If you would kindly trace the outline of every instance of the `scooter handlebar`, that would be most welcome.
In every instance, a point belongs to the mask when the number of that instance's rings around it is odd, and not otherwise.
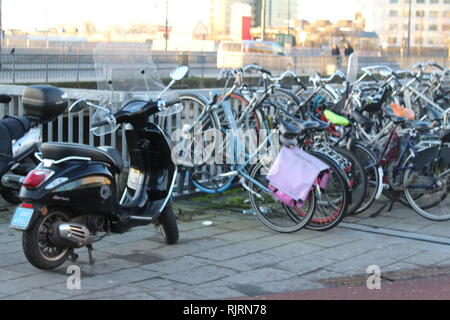
[[[105,125],[109,125],[110,124],[109,121],[105,120],[106,121],[103,121],[91,124],[91,127],[94,128],[100,127]]]
[[[12,101],[12,97],[8,95],[0,94],[0,103],[2,103],[6,104],[11,102]]]

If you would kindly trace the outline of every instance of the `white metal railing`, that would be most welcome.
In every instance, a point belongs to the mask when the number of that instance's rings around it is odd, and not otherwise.
[[[47,53],[29,53],[18,50],[14,54],[0,53],[0,83],[36,83],[43,82],[47,83],[70,82],[78,83],[83,82],[95,81],[95,74],[93,54]],[[219,61],[231,67],[236,64],[258,63],[272,70],[276,73],[281,73],[288,67],[300,75],[310,75],[318,72],[324,75],[333,73],[338,63],[337,58],[327,54],[315,54],[311,52],[307,54],[296,53],[289,58],[256,54],[235,55],[231,54],[221,55]],[[174,52],[154,53],[152,58],[162,77],[167,77],[172,69],[180,65],[188,65],[190,69],[190,75],[202,78],[215,78],[218,74],[218,57],[217,52],[194,52],[188,53]],[[449,67],[449,60],[447,56],[436,57],[432,56],[419,56],[405,57],[388,55],[375,57],[358,54],[360,67],[372,65],[386,65],[394,70],[409,69],[414,62],[431,60],[435,61],[444,67]],[[339,67],[345,71],[347,58],[343,57]]]
[[[129,161],[126,142],[125,130],[120,130],[115,133],[99,137],[94,136],[90,129],[90,122],[93,110],[92,109],[83,113],[66,113],[58,117],[52,122],[41,125],[43,140],[45,142],[57,142],[78,143],[93,146],[110,146],[118,149],[122,156],[126,168],[129,164]],[[8,94],[14,99],[8,104],[0,104],[0,120],[6,115],[24,115],[24,109],[22,103],[22,94],[26,86],[12,85],[0,85],[0,94]],[[163,128],[169,135],[177,129],[181,129],[185,123],[192,123],[201,111],[201,106],[197,103],[193,101],[185,106],[184,110],[172,117],[165,118]],[[79,89],[63,89],[69,98],[70,104],[81,98],[97,103],[104,97],[105,92],[97,90]],[[186,90],[186,92],[199,94],[207,96],[208,91],[204,90]],[[186,180],[182,190],[177,190],[186,193],[193,190]],[[242,106],[237,99],[233,105],[237,112],[241,111]],[[122,93],[116,92],[117,99],[121,101]]]

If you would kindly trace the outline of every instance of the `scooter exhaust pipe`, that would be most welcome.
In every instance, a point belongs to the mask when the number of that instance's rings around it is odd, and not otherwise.
[[[25,179],[25,177],[23,176],[11,174],[5,174],[2,178],[2,180],[1,181],[3,186],[7,188],[20,189]]]
[[[84,225],[76,223],[58,223],[54,225],[53,233],[50,238],[53,243],[58,246],[70,248],[79,248],[90,245],[92,243],[92,239],[91,234],[88,228]]]

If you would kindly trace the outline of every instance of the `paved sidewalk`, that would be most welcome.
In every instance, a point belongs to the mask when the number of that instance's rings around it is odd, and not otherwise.
[[[193,200],[178,201],[174,209],[179,214],[180,242],[173,247],[164,244],[157,230],[152,227],[138,228],[127,234],[110,236],[94,246],[95,250],[96,264],[90,267],[86,250],[79,250],[80,258],[76,264],[81,268],[81,290],[68,290],[66,285],[69,276],[66,272],[70,262],[53,272],[43,272],[32,267],[26,260],[22,251],[21,234],[8,228],[13,208],[6,212],[0,212],[0,299],[214,299],[243,298],[343,286],[366,285],[368,266],[375,265],[380,266],[383,279],[392,282],[426,277],[431,278],[450,274],[450,222],[431,222],[420,217],[409,209],[396,206],[393,212],[385,213],[371,219],[369,213],[359,217],[347,217],[341,227],[325,233],[302,230],[294,234],[278,234],[266,228],[253,215],[243,215],[241,210],[249,206],[237,198],[221,206],[212,201],[197,202]],[[211,221],[213,225],[205,225],[204,221]],[[0,211],[4,208],[0,202]]]

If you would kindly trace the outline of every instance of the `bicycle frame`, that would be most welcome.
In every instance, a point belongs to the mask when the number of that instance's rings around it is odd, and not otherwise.
[[[411,80],[401,88],[399,92],[404,94],[405,96],[405,102],[406,106],[408,109],[412,109],[410,94],[410,91],[416,95],[415,101],[416,101],[420,98],[429,104],[434,108],[440,112],[445,112],[445,110],[443,109],[437,104],[422,93],[412,86],[417,80],[416,78],[415,78]]]
[[[265,147],[266,143],[272,139],[276,131],[274,130],[262,141],[253,153],[249,155],[244,153],[245,159],[245,163],[238,163],[241,159],[240,155],[244,152],[245,146],[239,137],[239,129],[243,122],[242,120],[236,121],[232,111],[230,103],[224,99],[220,104],[211,106],[205,110],[199,118],[203,120],[208,112],[213,113],[220,106],[224,112],[231,130],[230,140],[231,146],[231,171],[220,175],[221,177],[232,176],[241,176],[247,181],[249,181],[268,194],[272,194],[272,191],[253,178],[247,173],[246,169],[257,156],[261,150]],[[226,185],[219,189],[212,191],[209,189],[204,188],[200,185],[195,186],[203,192],[213,194],[221,193],[231,188],[234,183],[234,179],[231,179]],[[244,181],[240,181],[244,188],[252,192]],[[249,115],[252,109],[249,107],[246,109]],[[221,127],[220,130],[225,132],[225,128]],[[245,120],[245,116],[240,118]]]

